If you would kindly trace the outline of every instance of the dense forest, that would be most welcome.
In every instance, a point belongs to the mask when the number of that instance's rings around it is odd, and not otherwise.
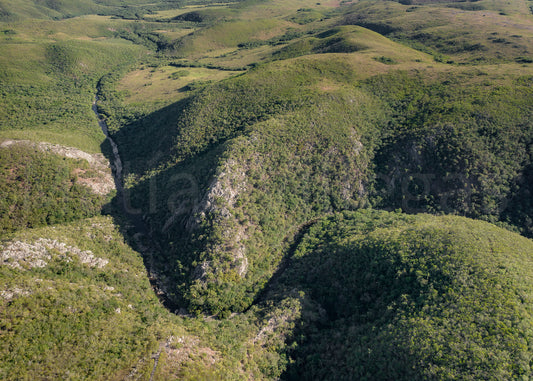
[[[357,1],[253,0],[218,2],[207,0],[21,0],[0,0],[0,221],[0,379],[148,380],[191,379],[381,380],[528,379],[533,375],[532,331],[533,258],[533,2],[529,0],[361,0]]]

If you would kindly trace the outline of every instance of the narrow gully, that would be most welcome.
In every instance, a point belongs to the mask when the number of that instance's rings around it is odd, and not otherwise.
[[[98,95],[96,94],[93,102],[92,109],[96,116],[99,125],[110,144],[112,148],[113,158],[112,167],[115,184],[117,191],[117,195],[119,192],[122,196],[123,191],[122,178],[122,174],[123,168],[122,161],[120,157],[118,147],[114,140],[110,137],[107,124],[105,119],[101,118],[98,112],[97,101],[98,103]]]
[[[121,159],[118,146],[109,133],[108,127],[105,119],[100,116],[97,105],[99,88],[97,88],[97,93],[93,102],[92,109],[95,114],[99,125],[110,144],[112,149],[112,155],[111,166],[116,189],[117,193],[116,197],[122,213],[133,226],[135,233],[131,235],[136,245],[137,249],[142,255],[150,282],[156,295],[164,306],[170,311],[176,313],[179,308],[174,302],[169,299],[163,289],[165,288],[160,283],[155,270],[154,253],[160,252],[159,246],[151,236],[149,227],[147,226],[140,213],[132,213],[125,204],[124,199],[123,172],[123,163]]]

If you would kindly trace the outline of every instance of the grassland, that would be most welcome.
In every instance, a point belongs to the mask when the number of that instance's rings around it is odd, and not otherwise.
[[[153,14],[146,15],[145,17],[150,20],[154,19],[163,20],[170,20],[174,19],[179,16],[192,12],[204,11],[207,10],[212,11],[227,10],[227,7],[238,3],[236,2],[215,2],[203,5],[199,4],[193,5],[186,5],[178,9],[172,9],[154,12]]]
[[[368,27],[418,49],[434,54],[438,60],[459,63],[474,63],[507,62],[523,58],[527,59],[531,54],[530,48],[532,35],[529,26],[529,18],[524,11],[525,1],[512,2],[517,5],[503,5],[510,12],[498,11],[504,2],[482,5],[482,9],[472,11],[446,7],[420,7],[404,5],[392,2],[386,4],[363,1],[352,6],[352,13],[347,13],[345,22]]]
[[[91,108],[96,91],[96,85],[100,77],[109,70],[115,70],[134,61],[143,51],[130,43],[114,38],[112,32],[107,29],[115,25],[104,27],[106,18],[88,18],[52,23],[48,21],[28,23],[24,22],[10,24],[13,34],[3,39],[0,49],[2,53],[2,102],[4,106],[0,117],[1,135],[6,138],[17,138],[34,139],[67,145],[72,145],[90,152],[99,152],[101,144],[105,138],[95,121]],[[71,34],[66,37],[67,30]]]
[[[216,82],[241,72],[205,68],[165,66],[153,68],[147,67],[142,67],[137,70],[132,71],[122,78],[116,89],[120,93],[124,94],[124,102],[134,107],[146,107],[148,103],[154,103],[152,110],[156,110],[175,102],[185,97],[189,87],[199,83]]]
[[[121,0],[105,0],[101,1],[87,0],[71,1],[73,0],[56,0],[43,2],[36,0],[21,0],[16,2],[12,2],[5,0],[0,1],[0,20],[8,22],[22,20],[30,18],[37,19],[49,19],[58,20],[85,15],[99,14],[110,15],[120,18],[138,19],[147,13],[153,13],[160,10],[171,9],[182,6],[183,3],[172,0],[165,0],[155,3],[151,1],[143,0],[137,0],[129,1],[126,6]]]

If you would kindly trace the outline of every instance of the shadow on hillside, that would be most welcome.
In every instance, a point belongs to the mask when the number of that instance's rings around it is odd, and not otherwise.
[[[141,254],[151,286],[165,308],[172,312],[179,310],[180,306],[164,292],[164,288],[157,275],[155,264],[156,260],[161,256],[161,244],[154,237],[144,215],[140,210],[131,206],[129,199],[130,190],[125,191],[119,179],[114,178],[117,183],[117,194],[104,209],[104,213],[110,215],[113,219],[115,226],[117,226],[125,241],[128,245]],[[107,139],[101,146],[103,152],[110,161],[114,159]]]
[[[293,323],[292,331],[287,332],[284,348],[289,348],[285,354],[290,356],[290,361],[280,380],[359,379],[372,374],[371,379],[392,379],[401,374],[407,379],[421,379],[416,365],[418,360],[417,355],[400,350],[402,339],[395,330],[375,330],[376,326],[385,326],[394,315],[388,308],[407,289],[414,290],[413,298],[420,297],[408,278],[403,284],[395,284],[394,265],[383,265],[384,272],[389,272],[388,276],[369,282],[367,287],[358,287],[349,280],[362,269],[350,263],[352,251],[342,245],[335,245],[328,254],[320,250],[311,250],[302,257],[294,258],[294,254],[316,221],[312,221],[301,228],[279,268],[254,303],[260,306],[281,306],[286,299],[297,299],[301,309],[300,317]],[[259,319],[278,322],[286,318],[285,311],[280,311],[278,316],[269,319],[272,307],[259,308]],[[378,368],[385,363],[389,363],[387,370]]]
[[[160,163],[168,160],[174,143],[174,139],[178,132],[177,120],[179,115],[187,105],[189,101],[188,98],[174,103],[126,124],[113,136],[119,146],[120,154],[126,173],[137,175],[142,175],[145,171],[153,169]]]
[[[519,176],[515,179],[514,192],[507,205],[507,207],[504,212],[504,217],[515,225],[522,229],[522,234],[529,238],[533,238],[533,163],[530,163],[524,167]]]
[[[173,146],[172,136],[176,135],[177,127],[176,122],[177,116],[186,105],[185,100],[166,107],[125,126],[113,138],[119,141],[118,147],[125,175],[141,176],[152,170],[151,174],[138,181],[132,186],[123,186],[123,179],[115,179],[117,186],[117,194],[105,209],[105,213],[111,215],[127,243],[141,254],[152,286],[164,306],[173,313],[185,313],[188,305],[181,294],[191,280],[191,271],[195,270],[193,263],[198,260],[199,246],[198,239],[199,231],[190,227],[193,213],[201,201],[201,197],[214,173],[217,163],[224,148],[222,144],[217,145],[165,169],[154,171],[160,163],[167,163]],[[110,162],[114,162],[114,156],[108,139],[101,144],[102,151]],[[172,126],[168,129],[156,128],[163,125]]]

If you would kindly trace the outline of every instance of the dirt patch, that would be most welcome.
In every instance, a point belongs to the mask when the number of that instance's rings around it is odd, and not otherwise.
[[[191,336],[185,336],[181,337],[170,337],[164,345],[164,351],[166,352],[168,361],[174,364],[180,364],[199,356],[203,358],[208,364],[212,365],[217,361],[219,354],[210,348],[199,346],[199,339]]]

